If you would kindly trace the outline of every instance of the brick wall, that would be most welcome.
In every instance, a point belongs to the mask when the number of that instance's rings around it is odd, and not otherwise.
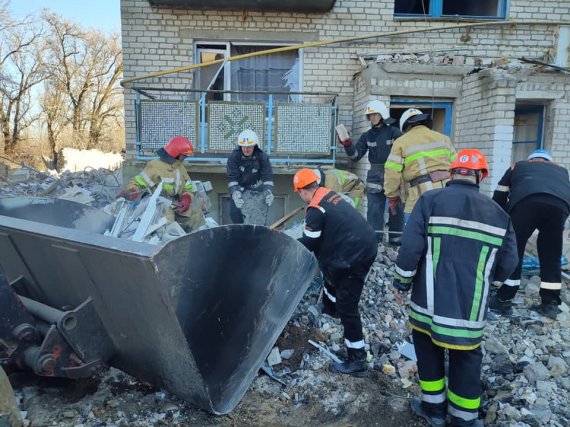
[[[269,39],[268,34],[272,34],[271,40],[303,41],[325,40],[399,30],[439,26],[443,22],[418,20],[398,20],[393,17],[393,0],[376,1],[338,0],[331,12],[323,14],[283,13],[273,12],[207,11],[151,7],[147,0],[121,0],[122,36],[125,70],[125,78],[192,64],[195,41],[219,39],[259,41]],[[470,41],[464,43],[459,40],[465,31],[459,30],[413,34],[334,46],[306,49],[304,53],[304,89],[308,91],[323,91],[339,93],[339,119],[346,123],[352,119],[353,95],[352,76],[360,70],[358,55],[370,55],[419,50],[450,50],[465,55],[467,64],[474,63],[476,57],[491,58],[501,57],[507,52],[513,56],[541,57],[555,45],[555,25],[528,26],[518,25],[495,28],[474,28],[469,33]],[[570,14],[569,2],[547,1],[539,3],[524,0],[511,0],[508,18],[517,20],[540,19],[559,19]],[[134,125],[133,92],[125,90],[125,111],[127,150],[132,157],[135,136]],[[191,75],[185,72],[182,77],[165,77],[147,80],[146,84],[161,85],[168,87],[188,87],[191,83]],[[360,122],[354,122],[356,129]]]

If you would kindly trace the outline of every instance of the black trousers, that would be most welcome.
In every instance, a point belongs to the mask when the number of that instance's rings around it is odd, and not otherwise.
[[[562,241],[564,225],[568,215],[565,210],[557,206],[546,203],[540,199],[535,201],[530,197],[517,204],[511,213],[511,218],[514,230],[516,234],[519,259],[519,264],[506,283],[498,291],[499,298],[504,301],[513,299],[519,289],[524,253],[527,241],[534,231],[538,229],[537,249],[540,267],[541,286],[540,295],[543,303],[551,303],[560,304],[561,280],[561,269],[560,262],[562,251]]]
[[[422,332],[413,329],[413,338],[417,359],[418,372],[422,391],[422,404],[427,410],[435,415],[444,415],[447,411],[452,417],[452,424],[457,426],[468,425],[478,418],[481,392],[480,379],[482,363],[482,352],[480,346],[472,350],[458,350],[448,349],[449,356],[448,383],[447,394],[445,390],[445,349],[433,343],[430,336]]]
[[[367,221],[376,231],[384,231],[384,215],[387,199],[383,191],[379,192],[371,192],[369,189],[366,196],[368,205],[367,210]],[[401,203],[397,208],[397,214],[393,215],[389,211],[388,226],[389,231],[396,232],[396,233],[389,233],[389,241],[400,238],[404,223],[403,205]],[[383,233],[376,233],[378,241],[383,241]]]
[[[344,329],[345,343],[349,349],[364,349],[364,337],[362,327],[361,319],[358,306],[366,277],[371,266],[374,261],[375,257],[355,265],[351,269],[335,274],[334,277],[325,278],[325,289],[324,293],[323,304],[336,309],[340,315],[340,319]]]
[[[241,210],[237,208],[234,201],[232,197],[230,195],[229,202],[229,212],[230,218],[233,224],[243,224],[244,222],[244,218]]]

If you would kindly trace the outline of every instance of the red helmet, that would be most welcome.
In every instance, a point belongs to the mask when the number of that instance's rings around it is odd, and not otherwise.
[[[489,169],[486,157],[477,149],[464,149],[459,152],[456,158],[451,165],[450,170],[457,170],[456,173],[467,175],[469,170],[474,171],[482,171],[481,180],[489,175]],[[460,171],[462,170],[466,171],[463,173]]]
[[[182,154],[189,156],[193,156],[194,152],[193,146],[191,142],[188,138],[181,136],[173,136],[169,141],[164,147],[164,150],[171,156],[175,158]]]
[[[313,183],[317,183],[319,179],[318,178],[314,171],[310,169],[305,168],[299,170],[294,176],[293,180],[294,190],[296,192],[301,189]]]

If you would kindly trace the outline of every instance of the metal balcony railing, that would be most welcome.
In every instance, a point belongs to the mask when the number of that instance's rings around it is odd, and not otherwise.
[[[337,120],[336,94],[308,92],[205,91],[146,88],[133,88],[136,92],[135,106],[136,120],[136,146],[138,159],[148,159],[156,157],[155,151],[162,146],[174,135],[183,135],[190,138],[195,148],[195,156],[187,160],[191,163],[196,162],[225,163],[229,152],[235,148],[239,133],[245,129],[252,129],[259,135],[261,148],[270,155],[272,163],[311,163],[334,164],[336,159],[335,127]],[[222,99],[253,99],[253,101],[225,100]]]

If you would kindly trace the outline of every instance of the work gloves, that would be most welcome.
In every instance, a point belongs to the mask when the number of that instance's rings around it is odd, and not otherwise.
[[[133,188],[134,189],[127,189],[123,190],[117,194],[116,198],[120,198],[121,197],[127,200],[132,201],[137,200],[139,196],[139,192],[138,190]]]
[[[237,190],[231,194],[231,196],[235,205],[238,209],[242,209],[244,205],[244,200],[243,200],[241,191]]]
[[[180,197],[180,199],[176,204],[177,207],[176,210],[177,213],[181,214],[189,210],[191,202],[191,195],[189,194],[185,194]]]
[[[340,144],[346,148],[352,145],[352,142],[350,138],[346,140],[342,141],[337,134],[337,140],[339,143]]]
[[[388,197],[389,209],[391,215],[397,215],[397,210],[398,206],[402,203],[399,196],[395,196],[393,197]]]
[[[274,200],[274,196],[271,190],[267,189],[264,194],[265,194],[265,203],[268,205],[266,206],[271,206]]]

